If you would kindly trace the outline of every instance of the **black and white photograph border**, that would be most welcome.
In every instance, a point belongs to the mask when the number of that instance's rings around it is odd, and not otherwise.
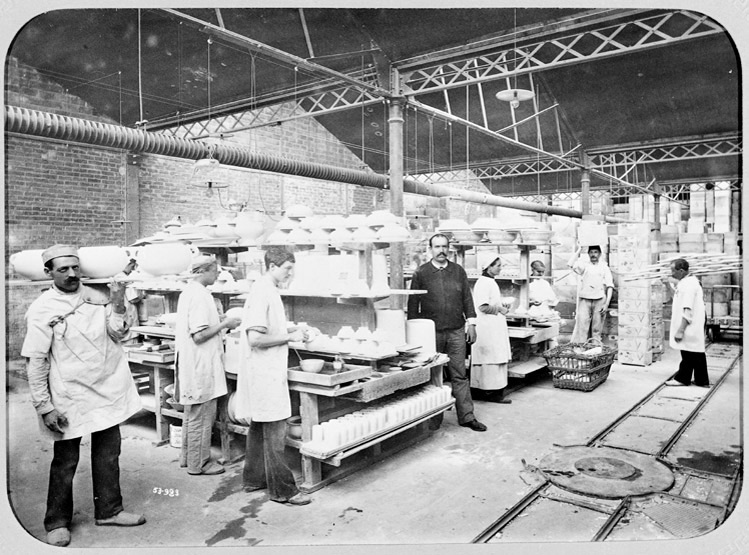
[[[458,425],[455,408],[446,412],[441,426],[420,440],[311,493],[313,503],[300,507],[271,502],[266,491],[243,492],[241,457],[229,461],[216,433],[211,455],[225,464],[225,474],[192,477],[179,465],[180,450],[167,443],[155,447],[153,414],[141,412],[121,425],[120,482],[126,511],[145,514],[146,524],[135,527],[95,526],[91,485],[90,438],[84,436],[74,486],[75,507],[69,551],[115,553],[231,553],[252,546],[269,553],[371,553],[632,554],[727,555],[749,554],[749,502],[743,490],[743,448],[747,434],[741,336],[726,344],[715,342],[706,349],[711,388],[665,386],[679,366],[679,352],[667,347],[661,359],[648,366],[614,364],[606,383],[590,392],[555,387],[547,373],[528,378],[527,384],[509,388],[512,405],[475,401],[476,414],[490,429],[479,434]],[[15,276],[5,270],[5,422],[0,437],[6,449],[0,468],[7,495],[0,507],[0,551],[52,553],[57,549],[45,544],[44,517],[52,443],[42,436],[29,392],[24,361],[11,346],[12,337],[24,337],[7,282]],[[3,135],[5,262],[21,243],[7,211],[19,189],[9,184],[10,143],[24,134],[8,130],[9,67],[15,41],[32,18],[59,9],[180,9],[172,3],[102,2],[80,1],[71,6],[49,1],[26,2],[0,0],[0,12],[6,56],[3,86],[6,109]],[[712,3],[683,0],[662,7],[705,14],[725,29],[736,48],[739,89],[738,148],[749,111],[741,77],[749,49],[749,2],[737,0]],[[329,2],[323,8],[420,9],[652,9],[633,2],[555,2],[510,3],[382,2],[373,6],[344,2]],[[679,495],[693,477],[713,479],[716,503],[694,503]],[[621,446],[652,448],[647,442],[671,425],[674,431],[669,449],[654,449],[663,457],[643,463],[637,448],[616,455]],[[247,7],[241,3],[185,2],[187,8],[321,8],[307,0],[292,3],[270,2]],[[387,176],[386,157],[366,153],[364,135],[359,146],[365,166]],[[531,198],[542,187],[536,180],[516,179],[517,198]],[[726,519],[708,533],[698,532],[707,512],[722,519],[726,505],[732,508]],[[629,531],[595,542],[601,529],[610,534],[625,510]],[[729,445],[702,452],[690,448],[689,435],[693,444],[718,445],[725,439]],[[173,214],[153,213],[148,223],[165,221]],[[746,171],[741,156],[737,179],[740,191]],[[310,48],[314,42],[300,25],[300,40]],[[291,457],[297,478],[304,472],[298,457]],[[621,485],[623,480],[633,487],[622,493],[606,483]],[[424,119],[447,125],[436,111]],[[663,419],[664,411],[675,411],[681,420]],[[601,118],[612,117],[615,95]],[[243,438],[229,449],[230,455],[243,449]],[[721,464],[730,465],[732,477],[721,476]],[[38,156],[58,156],[52,148],[39,150]],[[419,172],[436,171],[433,158]],[[218,188],[206,202],[222,202]],[[655,417],[646,425],[635,423],[642,416]],[[92,33],[101,48],[108,38]],[[441,32],[416,26],[418,33]],[[690,473],[690,459],[701,459]],[[598,175],[591,179],[610,180],[612,176]],[[631,104],[640,96],[624,95]],[[61,142],[52,136],[38,141]],[[70,83],[65,94],[76,95]]]

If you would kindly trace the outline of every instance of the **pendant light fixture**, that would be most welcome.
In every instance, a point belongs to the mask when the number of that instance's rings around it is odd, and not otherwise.
[[[517,109],[521,101],[530,100],[536,95],[532,89],[518,88],[517,79],[517,73],[513,77],[515,83],[511,83],[511,79],[507,77],[507,89],[499,91],[495,95],[498,100],[509,102],[512,109]],[[517,8],[513,8],[514,18],[513,66],[513,72],[517,71]]]
[[[214,154],[222,138],[222,134],[209,134],[208,141],[208,157],[196,161],[193,166],[193,171],[189,181],[191,186],[200,187],[207,187],[209,192],[215,189],[228,187],[228,183],[223,180],[218,180],[220,165],[219,161],[214,158]],[[208,113],[208,125],[210,125],[211,115],[211,82],[212,78],[211,69],[211,52],[212,38],[207,39],[207,91]]]

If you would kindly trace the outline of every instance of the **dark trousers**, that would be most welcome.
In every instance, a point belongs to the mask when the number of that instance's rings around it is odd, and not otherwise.
[[[470,392],[470,386],[465,364],[466,354],[466,340],[464,327],[452,330],[436,331],[436,351],[447,354],[449,358],[447,368],[452,390],[452,394],[455,399],[458,423],[462,424],[475,420],[473,409],[473,403]]]
[[[91,434],[91,470],[92,474],[95,520],[104,519],[112,517],[123,511],[119,479],[119,458],[121,446],[121,437],[118,425]],[[50,469],[47,503],[44,525],[46,532],[62,527],[69,528],[73,514],[73,480],[79,460],[81,437],[68,440],[54,441],[54,454]]]
[[[684,384],[689,385],[692,380],[692,376],[694,376],[694,384],[701,386],[705,386],[709,385],[706,356],[704,352],[694,352],[681,350],[681,361],[678,372],[673,378]]]
[[[284,502],[299,492],[292,473],[285,460],[285,447],[286,425],[285,420],[269,422],[251,422],[246,442],[245,460],[243,470],[243,486],[257,488],[267,487],[272,500]]]

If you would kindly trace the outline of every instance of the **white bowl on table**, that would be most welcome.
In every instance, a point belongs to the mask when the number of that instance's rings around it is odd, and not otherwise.
[[[300,362],[300,366],[303,371],[313,373],[319,373],[323,369],[324,363],[324,359],[301,359]]]

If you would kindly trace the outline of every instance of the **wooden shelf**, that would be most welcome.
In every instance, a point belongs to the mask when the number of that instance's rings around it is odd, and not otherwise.
[[[527,360],[522,362],[510,363],[508,370],[509,377],[520,378],[525,378],[528,374],[547,367],[546,360],[542,357],[535,356],[530,358]]]
[[[449,409],[454,403],[454,399],[449,401],[416,417],[379,431],[337,448],[328,452],[315,452],[310,450],[306,443],[301,443],[300,452],[304,455],[312,457],[325,463],[334,466],[340,466],[342,460],[358,452],[381,442],[421,423]]]

